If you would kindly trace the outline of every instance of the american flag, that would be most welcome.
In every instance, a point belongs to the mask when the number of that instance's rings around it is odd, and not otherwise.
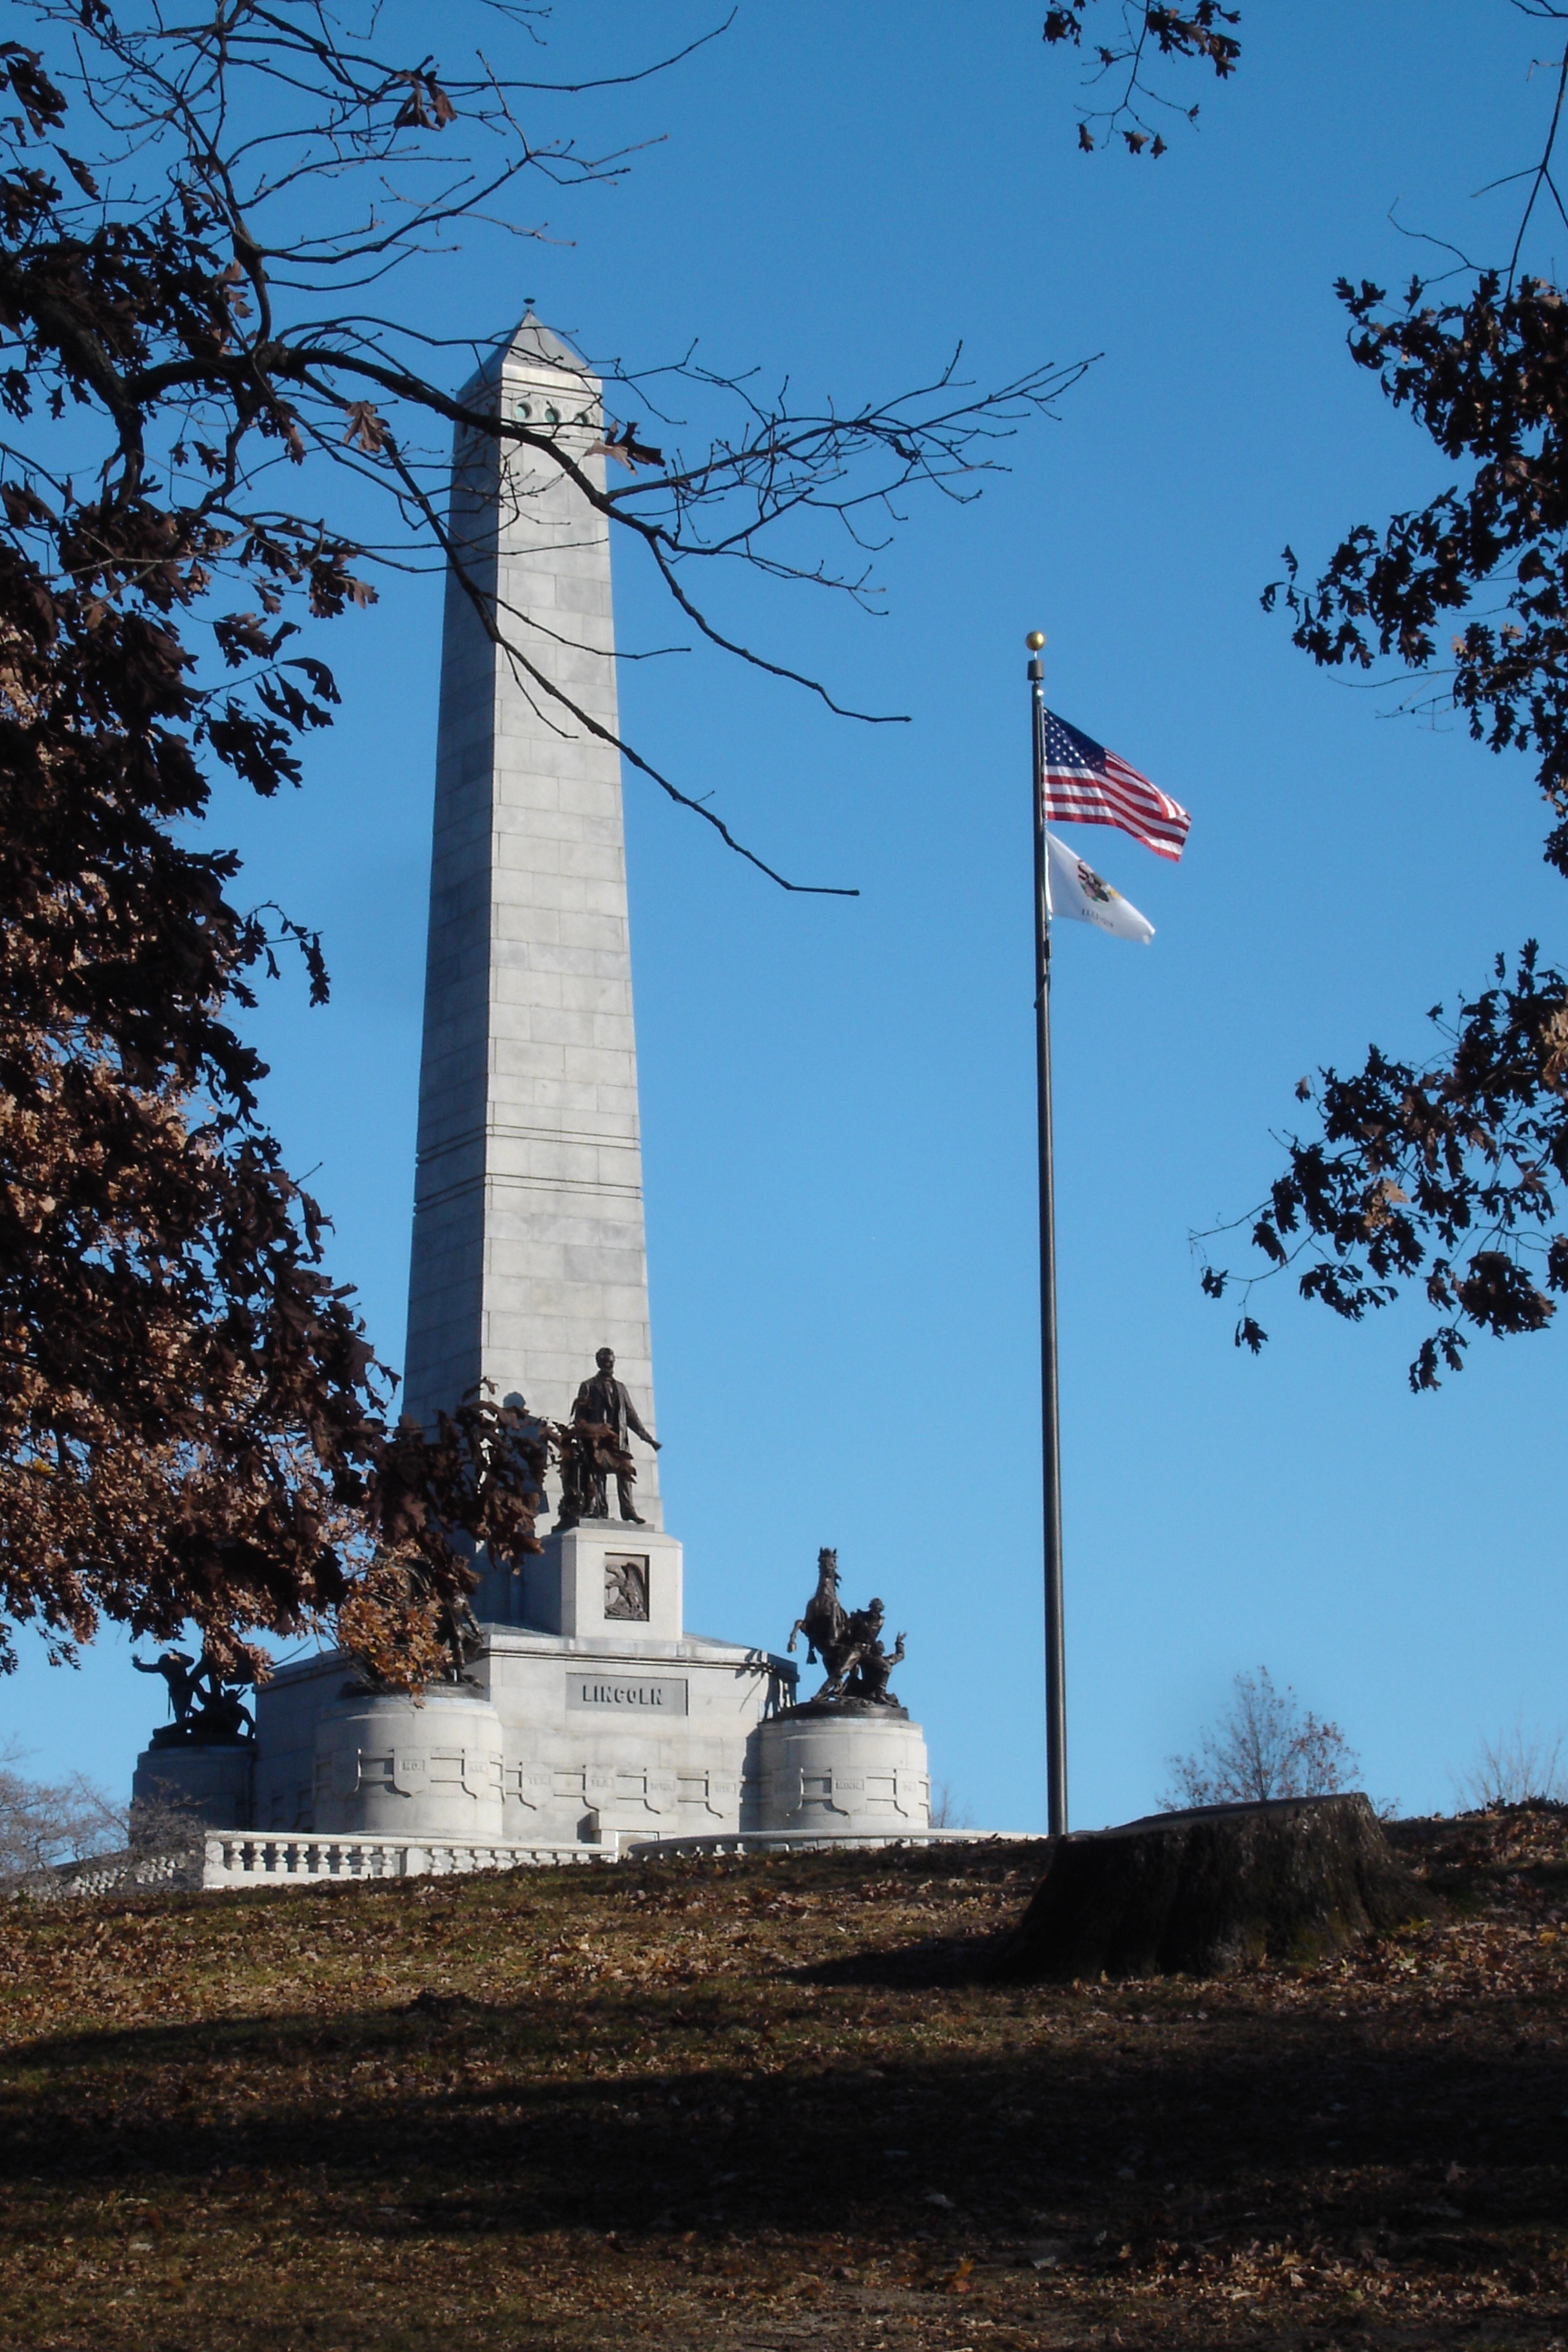
[[[1188,813],[1125,761],[1048,710],[1043,713],[1042,770],[1047,819],[1108,825],[1124,830],[1157,854],[1175,862],[1180,858],[1191,822]]]

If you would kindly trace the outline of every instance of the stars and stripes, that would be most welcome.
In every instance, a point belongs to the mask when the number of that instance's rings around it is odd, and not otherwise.
[[[1188,813],[1126,762],[1047,709],[1042,712],[1043,740],[1041,765],[1047,819],[1115,826],[1132,835],[1159,856],[1179,861],[1191,822]]]

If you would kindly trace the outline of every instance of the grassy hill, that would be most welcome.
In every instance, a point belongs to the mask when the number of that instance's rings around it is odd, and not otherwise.
[[[1265,1970],[1224,1981],[1033,1988],[988,1984],[979,1964],[1037,1875],[1039,1849],[1016,1846],[638,1866],[338,1888],[0,1905],[0,2345],[41,2352],[332,2352],[587,2347],[768,2347],[1352,2345],[1544,2347],[1568,2338],[1568,1818],[1541,1810],[1402,1827],[1395,1839],[1446,1897],[1445,1917],[1321,1969]]]

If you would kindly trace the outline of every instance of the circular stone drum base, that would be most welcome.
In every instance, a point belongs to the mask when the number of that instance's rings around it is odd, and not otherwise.
[[[809,1702],[763,1721],[757,1732],[762,1782],[761,1829],[825,1835],[928,1830],[930,1823],[929,1767],[922,1732],[901,1706],[849,1701],[835,1703]]]
[[[214,1830],[242,1830],[251,1827],[254,1744],[248,1741],[206,1742],[191,1740],[152,1745],[137,1759],[132,1783],[132,1803],[141,1816],[137,1833],[156,1842],[176,1835],[181,1828],[198,1822]]]
[[[476,1691],[439,1686],[426,1690],[418,1703],[403,1696],[348,1691],[317,1721],[313,1824],[316,1833],[496,1841],[503,1835],[503,1736],[498,1710]]]

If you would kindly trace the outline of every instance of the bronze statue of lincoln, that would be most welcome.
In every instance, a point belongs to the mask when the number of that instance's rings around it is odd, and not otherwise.
[[[596,1374],[579,1387],[573,1409],[573,1423],[609,1427],[621,1454],[626,1454],[628,1433],[635,1433],[658,1452],[660,1443],[643,1424],[625,1385],[615,1377],[615,1354],[607,1346],[596,1351]],[[638,1525],[645,1524],[633,1507],[632,1476],[618,1471],[616,1476],[619,1518]],[[585,1517],[607,1517],[606,1473],[596,1468],[591,1473],[593,1491]]]

